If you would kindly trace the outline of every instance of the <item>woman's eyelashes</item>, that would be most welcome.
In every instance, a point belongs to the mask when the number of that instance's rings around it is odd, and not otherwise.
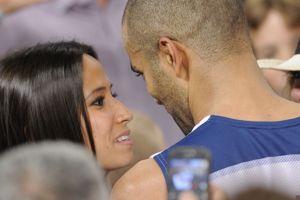
[[[96,98],[92,103],[93,106],[103,107],[105,103],[105,97],[104,96],[100,96]],[[114,98],[115,98],[119,95],[115,92],[114,92],[110,94],[112,95],[111,96]]]
[[[104,104],[104,97],[102,96],[100,96],[96,98],[92,103],[93,107],[94,106],[102,107]]]

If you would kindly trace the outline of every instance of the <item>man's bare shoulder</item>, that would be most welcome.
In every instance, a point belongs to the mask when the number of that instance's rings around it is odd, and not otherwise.
[[[155,160],[151,159],[147,159],[139,162],[132,168],[121,177],[115,184],[112,190],[112,200],[132,200],[139,199],[147,200],[147,199],[165,200],[167,197],[167,192],[165,180],[163,175],[160,169]]]

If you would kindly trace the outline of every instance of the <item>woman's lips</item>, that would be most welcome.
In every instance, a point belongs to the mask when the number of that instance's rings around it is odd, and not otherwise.
[[[130,131],[127,131],[118,136],[115,140],[116,143],[120,144],[129,145],[133,145],[133,142],[130,136]]]

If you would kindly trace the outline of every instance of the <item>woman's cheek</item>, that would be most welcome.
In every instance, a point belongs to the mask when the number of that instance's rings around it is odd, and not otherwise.
[[[113,120],[113,116],[112,114],[98,111],[99,112],[95,111],[90,115],[90,120],[93,132],[93,134],[95,137],[95,139],[100,139],[106,141],[113,137],[113,129],[114,125]]]

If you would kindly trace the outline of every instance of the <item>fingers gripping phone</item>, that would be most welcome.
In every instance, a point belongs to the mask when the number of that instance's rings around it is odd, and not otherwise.
[[[168,173],[169,171],[168,184],[168,200],[208,200],[208,179],[210,170],[211,158],[209,151],[203,148],[195,147],[177,147],[170,152],[168,159],[169,166]]]

